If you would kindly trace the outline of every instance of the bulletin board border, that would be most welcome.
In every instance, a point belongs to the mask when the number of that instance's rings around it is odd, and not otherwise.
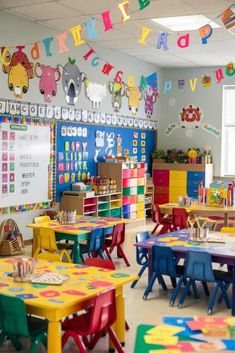
[[[46,202],[24,204],[16,205],[12,205],[5,207],[0,207],[0,214],[4,215],[5,214],[11,214],[17,212],[21,212],[33,210],[45,209],[49,209],[54,202],[56,198],[56,164],[55,166],[56,160],[56,147],[55,124],[55,120],[50,120],[46,118],[36,118],[19,116],[15,116],[0,114],[0,124],[5,123],[22,124],[26,124],[36,126],[50,126],[50,169],[48,172],[50,177],[49,178],[50,183],[48,192],[51,194],[51,200],[45,201]]]

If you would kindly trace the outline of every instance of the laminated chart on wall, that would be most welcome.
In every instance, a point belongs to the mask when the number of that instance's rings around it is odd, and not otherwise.
[[[151,157],[155,147],[155,131],[141,130],[130,128],[112,127],[84,124],[65,122],[57,122],[56,133],[56,198],[59,202],[62,191],[71,190],[71,183],[79,181],[86,181],[89,177],[97,175],[97,162],[105,162],[104,156],[111,156],[124,155],[133,156],[136,161],[147,163],[149,172],[151,169]]]
[[[51,145],[51,132],[49,124],[41,125],[26,123],[22,123],[21,119],[16,120],[12,119],[8,120],[0,116],[0,145],[1,149],[0,162],[0,179],[1,183],[0,194],[0,210],[14,206],[14,210],[22,210],[27,205],[38,204],[49,201],[52,197],[51,192],[51,176],[49,171],[51,171],[50,161]]]

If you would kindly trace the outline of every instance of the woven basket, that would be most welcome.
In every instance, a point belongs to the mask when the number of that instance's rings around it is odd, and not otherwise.
[[[8,219],[4,221],[3,221],[0,226],[0,255],[6,256],[13,255],[22,254],[23,252],[24,244],[22,235],[19,230],[18,226],[14,220],[12,219]],[[13,231],[17,233],[17,236],[13,239],[6,239],[6,237],[9,232],[9,231]]]

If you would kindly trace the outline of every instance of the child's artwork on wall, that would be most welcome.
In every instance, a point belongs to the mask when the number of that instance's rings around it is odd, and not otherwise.
[[[202,119],[204,118],[204,115],[202,111],[199,107],[193,106],[191,103],[189,106],[182,108],[180,112],[179,113],[179,123],[175,122],[170,123],[166,129],[165,128],[164,133],[166,136],[170,136],[177,130],[175,129],[181,128],[185,129],[185,135],[189,138],[193,136],[193,132],[200,129],[201,128],[208,133],[218,138],[221,134],[220,130],[216,128],[205,122],[202,123]]]
[[[157,74],[155,73],[145,78],[146,82],[145,90],[144,91],[145,109],[145,113],[147,118],[151,118],[152,117],[154,104],[156,103],[157,97],[159,97],[158,91]]]
[[[92,103],[92,108],[95,109],[99,109],[101,103],[106,96],[107,95],[106,84],[100,84],[93,82],[91,82],[88,78],[85,80],[86,88],[86,93],[87,97]]]
[[[61,78],[61,74],[59,66],[58,66],[54,68],[48,65],[47,66],[39,63],[36,63],[35,68],[35,76],[39,78],[39,88],[40,92],[44,97],[44,102],[47,103],[51,103],[53,98],[51,97],[56,96],[57,90],[57,83],[60,79]]]
[[[76,63],[75,59],[73,59],[69,58],[68,61],[63,68],[62,77],[62,84],[65,95],[66,101],[69,105],[74,105],[77,103],[79,94],[80,94],[81,90],[82,83],[84,82],[86,75],[85,73],[80,71],[78,67],[74,64]]]
[[[9,61],[8,64],[2,64],[2,71],[8,75],[8,86],[9,90],[13,91],[14,95],[17,99],[20,99],[24,96],[22,95],[27,93],[29,88],[29,79],[32,79],[34,77],[34,73],[33,68],[34,64],[30,62],[26,54],[25,53],[16,51],[12,55],[8,52],[7,56]]]
[[[125,94],[125,84],[122,82],[120,82],[110,81],[108,85],[109,91],[112,96],[112,100],[111,101],[114,112],[118,113],[120,110],[122,106],[122,98]]]

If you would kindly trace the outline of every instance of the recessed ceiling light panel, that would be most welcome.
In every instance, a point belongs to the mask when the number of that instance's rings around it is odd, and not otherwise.
[[[151,19],[152,22],[176,32],[197,30],[201,27],[209,23],[212,28],[220,28],[220,26],[216,23],[212,21],[207,17],[203,15],[191,15],[189,16],[165,17],[166,18],[155,18]]]

